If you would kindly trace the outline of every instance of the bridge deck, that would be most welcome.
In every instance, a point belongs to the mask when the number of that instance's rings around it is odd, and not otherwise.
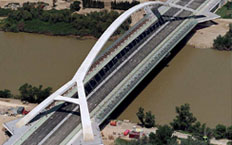
[[[90,84],[95,88],[99,85],[102,85],[98,89],[91,94],[93,90],[89,89],[88,95],[92,96],[88,99],[88,103],[90,112],[120,83],[140,62],[174,30],[179,25],[185,20],[183,19],[169,21],[169,19],[165,18],[166,22],[160,25],[157,20],[148,30],[150,32],[145,32],[138,37],[137,36],[137,40],[133,41],[116,56],[117,58],[111,62],[106,65],[109,67],[105,67],[104,71],[99,71],[100,78],[95,77],[90,81],[94,82]],[[36,145],[40,143],[61,121],[71,113],[73,114],[48,138],[43,142],[43,145],[53,145],[60,144],[73,130],[80,123],[79,108],[77,111],[77,105],[66,103],[64,103],[61,108],[60,108],[47,120],[34,132],[23,142],[23,145]],[[196,9],[205,1],[203,0],[186,0],[180,0],[177,4],[184,6],[188,4],[190,8]],[[191,12],[183,11],[179,9],[174,8],[170,8],[165,14],[167,16],[172,16],[176,14],[177,17],[185,17],[191,15]],[[139,47],[142,43],[154,33],[157,33],[144,47],[140,48]],[[129,59],[127,59],[136,49],[141,49],[136,53]],[[118,68],[117,72],[113,76],[107,77],[117,68]],[[102,77],[105,81],[104,84],[100,84]],[[72,96],[77,98],[77,95]],[[123,62],[124,64],[120,66]]]

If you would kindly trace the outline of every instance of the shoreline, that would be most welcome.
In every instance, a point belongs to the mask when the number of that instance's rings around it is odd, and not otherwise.
[[[187,44],[194,47],[195,48],[205,49],[209,49],[213,47],[213,43],[216,38],[220,35],[224,36],[228,31],[229,29],[229,24],[232,23],[232,19],[224,19],[221,18],[208,22],[200,24],[194,28],[194,30],[190,33],[194,33],[193,34],[188,41]]]
[[[100,39],[90,35],[83,36],[73,35],[58,35],[46,33],[41,33],[25,32],[17,32],[5,31],[0,28],[0,32],[9,33],[16,33],[14,34],[21,33],[25,33],[39,35],[49,36],[56,37],[61,37],[76,38],[78,40],[94,40],[98,41],[96,40]],[[118,39],[120,36],[118,35],[114,36],[112,36],[109,40],[109,41],[113,41]]]
[[[206,23],[200,24],[194,28],[194,30],[190,33],[194,33],[193,34],[189,39],[187,42],[187,45],[193,46],[194,48],[205,49],[209,49],[213,47],[213,41],[220,35],[224,36],[229,29],[229,24],[232,23],[232,19],[224,19],[220,18],[220,19],[213,20],[212,22],[208,22]],[[47,36],[55,36],[68,37],[75,38],[79,40],[88,40],[88,39],[97,41],[100,38],[97,38],[91,35],[82,36],[78,35],[58,35],[49,33],[37,32],[11,32],[13,33],[24,33],[39,34]],[[117,36],[113,36],[108,40],[113,41],[119,38],[121,36],[119,35],[115,35]],[[0,31],[5,32],[9,32],[11,31],[5,31],[0,28]],[[6,17],[0,17],[0,20],[2,20]]]

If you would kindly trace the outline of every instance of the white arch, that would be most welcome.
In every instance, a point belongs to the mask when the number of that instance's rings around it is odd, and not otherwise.
[[[81,118],[83,133],[84,140],[92,140],[94,136],[93,135],[93,134],[90,117],[85,93],[84,84],[83,82],[86,75],[89,69],[97,56],[105,44],[122,23],[127,19],[134,13],[139,10],[147,6],[160,4],[162,5],[174,7],[182,9],[193,12],[197,12],[196,11],[189,8],[184,7],[176,5],[176,4],[166,2],[166,3],[158,1],[153,1],[155,2],[148,2],[137,5],[133,7],[126,11],[115,20],[107,29],[99,39],[91,50],[88,55],[85,59],[72,79],[67,83],[51,95],[41,103],[38,105],[16,124],[18,125],[16,126],[20,127],[26,124],[30,121],[45,108],[49,105],[55,100],[62,100],[66,101],[79,103],[80,107],[81,114]],[[77,87],[79,99],[78,100],[61,98],[56,98],[62,96],[63,93],[69,89],[74,86],[75,83],[77,83]]]
[[[93,134],[90,117],[88,107],[85,91],[84,86],[84,79],[87,73],[94,61],[97,56],[105,44],[113,34],[122,24],[125,21],[134,13],[139,10],[147,6],[151,5],[155,5],[159,4],[173,7],[182,9],[193,12],[197,12],[194,10],[186,7],[180,6],[172,3],[168,3],[157,1],[153,1],[155,2],[148,2],[137,5],[133,7],[126,11],[115,20],[107,29],[101,36],[91,50],[83,62],[74,76],[72,80],[77,82],[77,87],[80,104],[80,110],[82,115],[81,120],[82,120],[83,132],[84,140],[92,140],[93,138]]]
[[[117,29],[121,26],[123,22],[129,18],[132,14],[141,9],[147,6],[160,4],[163,5],[177,8],[182,9],[193,12],[197,12],[195,10],[185,7],[177,5],[173,3],[162,2],[158,1],[154,1],[152,2],[148,2],[137,5],[133,7],[126,11],[115,20],[106,30],[101,36],[95,44],[91,50],[88,55],[83,62],[74,76],[73,79],[79,83],[84,80],[84,78],[92,64],[98,54],[105,44]]]

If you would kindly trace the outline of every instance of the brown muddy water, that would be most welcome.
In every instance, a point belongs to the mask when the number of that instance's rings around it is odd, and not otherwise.
[[[231,68],[232,56],[231,52],[222,52],[209,49],[202,49],[194,48],[190,46],[186,46],[169,62],[169,67],[165,67],[139,94],[128,106],[119,117],[119,119],[129,119],[135,122],[138,121],[135,114],[140,106],[145,108],[146,111],[151,110],[156,116],[157,123],[162,124],[170,122],[175,117],[175,107],[188,102],[191,106],[192,111],[199,121],[204,122],[211,126],[221,123],[227,125],[232,125],[232,74]],[[27,83],[38,85],[50,86],[55,90],[71,79],[74,74],[89,51],[96,41],[94,40],[78,40],[74,38],[64,37],[59,37],[21,33],[8,33],[0,32],[0,90],[5,89],[10,89],[15,95],[20,85]]]
[[[219,123],[227,125],[232,125],[232,53],[213,50],[211,49],[202,49],[194,48],[191,46],[186,46],[169,62],[168,66],[163,69],[138,95],[127,107],[118,118],[121,119],[128,119],[134,122],[139,122],[135,114],[140,106],[145,108],[145,112],[151,110],[155,116],[158,124],[163,124],[170,123],[174,118],[176,114],[175,111],[175,107],[186,103],[190,103],[191,110],[200,122],[205,123],[209,126],[212,127]]]
[[[95,40],[77,40],[76,38],[60,37],[49,36],[32,34],[24,33],[8,33],[0,32],[0,89],[7,89],[12,90],[13,93],[17,93],[20,86],[25,83],[29,83],[35,85],[51,86],[55,90],[71,79],[86,56],[95,42]]]

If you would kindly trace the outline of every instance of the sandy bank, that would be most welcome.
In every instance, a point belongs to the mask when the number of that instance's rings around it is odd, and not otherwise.
[[[37,105],[35,104],[27,104],[29,105],[21,104],[23,103],[19,100],[13,99],[4,99],[0,98],[0,112],[4,112],[11,108],[12,107],[17,107],[21,106],[26,108],[26,110],[31,110]],[[0,115],[0,130],[1,128],[0,133],[0,144],[3,144],[8,138],[8,137],[2,129],[3,129],[3,123],[22,117],[23,116],[18,115],[16,116]]]
[[[211,26],[203,28],[195,28],[196,32],[193,36],[188,42],[188,44],[193,46],[197,48],[211,48],[213,46],[213,42],[215,38],[219,35],[225,35],[226,33],[229,29],[229,24],[232,23],[232,19],[217,19],[213,21],[216,23],[211,25]]]

